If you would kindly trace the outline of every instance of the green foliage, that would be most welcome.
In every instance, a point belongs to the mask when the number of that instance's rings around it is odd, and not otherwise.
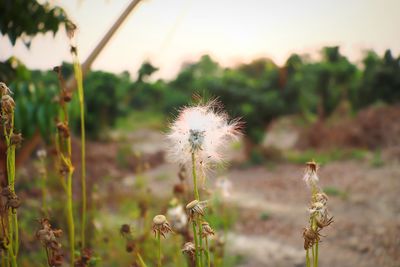
[[[29,47],[32,39],[36,34],[41,33],[51,32],[55,35],[59,29],[60,24],[64,24],[68,28],[73,27],[73,24],[68,19],[64,10],[58,6],[52,7],[49,3],[35,0],[2,0],[0,3],[0,30],[1,34],[7,36],[13,45],[15,45],[17,39],[21,38],[25,45]]]

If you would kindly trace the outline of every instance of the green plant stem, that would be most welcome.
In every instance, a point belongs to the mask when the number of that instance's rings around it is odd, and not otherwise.
[[[87,198],[86,191],[86,163],[85,158],[86,160],[85,151],[85,116],[84,93],[82,72],[81,66],[76,55],[74,57],[74,67],[75,77],[77,81],[78,92],[80,107],[80,115],[81,137],[81,176],[82,198],[82,203],[81,232],[81,236],[82,248],[85,248],[85,243],[86,221]]]
[[[199,248],[200,248],[199,251],[200,266],[202,267],[203,265],[203,254],[202,247],[203,249],[202,236],[202,226],[200,218],[197,219],[198,230]]]
[[[193,221],[193,234],[195,238],[195,242],[197,238],[196,251],[196,263],[197,261],[200,267],[204,266],[203,265],[202,248],[202,235],[201,237],[202,232],[202,228],[201,224],[200,219],[197,219],[197,224],[198,230],[197,232],[195,224]],[[199,195],[197,182],[196,163],[196,159],[195,154],[196,153],[192,152],[192,172],[194,188],[194,195],[196,200],[200,200],[200,196]],[[199,235],[198,236],[198,237],[195,236]]]
[[[75,237],[75,229],[73,215],[73,209],[72,188],[72,178],[73,170],[71,166],[69,173],[68,172],[67,185],[67,219],[69,231],[70,255],[71,262],[71,266],[74,266],[75,258],[75,240],[74,235]]]
[[[196,200],[200,200],[200,198],[198,190],[197,182],[196,165],[196,161],[195,154],[196,153],[192,152],[192,173],[193,177],[194,191],[194,195]]]
[[[315,246],[315,254],[314,263],[314,267],[318,267],[318,241],[316,241]]]
[[[306,252],[306,267],[311,267],[310,259],[309,254],[309,249],[307,249]]]
[[[205,237],[205,241],[206,251],[205,250],[207,262],[207,267],[211,267],[210,255],[209,250],[208,239],[209,238]]]
[[[159,231],[157,233],[158,250],[158,267],[161,267],[162,266],[161,253],[161,235]]]
[[[192,225],[193,233],[195,245],[195,256],[196,260],[195,262],[197,267],[200,267],[200,259],[199,255],[200,249],[198,239],[196,228],[196,222],[194,221],[193,220]]]

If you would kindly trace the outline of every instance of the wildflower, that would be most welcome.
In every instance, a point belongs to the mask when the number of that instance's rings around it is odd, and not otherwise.
[[[239,124],[237,120],[230,121],[226,113],[219,111],[216,100],[211,102],[183,108],[175,121],[170,127],[170,131],[167,137],[170,142],[170,158],[182,164],[190,163],[192,153],[196,153],[197,160],[206,166],[208,163],[221,161],[222,157],[220,151],[227,143],[238,136],[239,132]]]
[[[183,251],[181,252],[187,254],[191,257],[194,257],[196,249],[195,250],[195,245],[191,242],[186,242],[183,247],[181,251]]]
[[[169,223],[164,215],[158,215],[153,218],[153,225],[152,230],[156,236],[157,232],[165,238],[166,237],[165,235],[170,232],[172,231],[171,227]]]
[[[211,236],[215,234],[214,230],[210,227],[209,223],[205,221],[203,221],[202,224],[202,237],[205,238],[209,236]]]
[[[306,165],[307,165],[303,179],[309,187],[310,186],[316,186],[316,185],[319,180],[317,173],[318,166],[316,162],[312,161],[311,162],[307,162]]]
[[[194,220],[194,218],[200,216],[204,216],[204,210],[206,206],[206,201],[203,201],[201,202],[197,200],[193,200],[188,204],[186,205],[186,209],[187,209],[189,214],[189,218],[192,220]]]

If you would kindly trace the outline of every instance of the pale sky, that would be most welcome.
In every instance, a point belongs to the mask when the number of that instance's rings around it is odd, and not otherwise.
[[[167,78],[175,77],[183,62],[196,60],[203,54],[209,54],[224,66],[230,66],[243,62],[248,62],[257,57],[269,57],[281,65],[292,52],[316,55],[322,46],[340,45],[343,53],[356,62],[361,59],[362,51],[373,49],[381,54],[389,47],[397,56],[400,52],[400,0],[394,0],[196,0],[144,0],[132,13],[94,63],[93,69],[100,69],[118,73],[127,70],[135,75],[143,60],[149,60],[160,69],[156,77]],[[52,2],[64,7],[69,15],[79,28],[77,37],[80,56],[82,62],[131,0],[53,0]],[[14,48],[5,37],[0,37],[0,61],[12,55],[18,56],[29,68],[48,69],[65,61],[70,61],[68,41],[63,29],[53,38],[52,34],[40,35],[35,38],[29,51],[20,41]]]

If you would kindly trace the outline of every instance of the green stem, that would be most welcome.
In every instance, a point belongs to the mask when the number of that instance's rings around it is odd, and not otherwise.
[[[318,241],[316,241],[315,246],[315,254],[314,263],[314,267],[318,267]]]
[[[74,241],[75,229],[73,215],[73,209],[72,188],[72,178],[73,170],[71,167],[70,170],[68,174],[67,183],[67,217],[69,232],[70,253],[71,262],[71,266],[74,266],[75,258],[75,239]]]
[[[210,255],[209,250],[208,239],[209,238],[205,237],[206,253],[205,251],[206,255],[207,263],[207,267],[211,267]]]
[[[306,267],[311,267],[310,258],[309,253],[309,249],[307,249],[306,252]]]
[[[86,159],[85,152],[85,114],[84,95],[83,80],[81,67],[77,57],[74,53],[74,68],[75,76],[77,81],[78,93],[80,105],[81,143],[81,176],[82,198],[82,205],[81,232],[81,236],[82,248],[85,248],[86,216],[87,203],[86,188],[86,164],[85,157]]]
[[[161,257],[161,235],[159,231],[157,233],[158,250],[158,267],[161,267],[162,266],[161,262],[162,264]]]
[[[203,265],[203,254],[202,247],[203,249],[202,238],[202,226],[201,221],[198,217],[197,222],[198,228],[199,244],[199,254],[200,266],[202,267]]]
[[[196,228],[196,224],[194,220],[192,223],[193,233],[195,245],[195,258],[196,258],[195,262],[197,267],[200,267],[200,260],[199,253],[200,249],[198,239]]]
[[[198,200],[200,199],[197,185],[197,180],[196,167],[195,154],[196,153],[192,152],[192,171],[194,187],[194,195],[196,200]]]

